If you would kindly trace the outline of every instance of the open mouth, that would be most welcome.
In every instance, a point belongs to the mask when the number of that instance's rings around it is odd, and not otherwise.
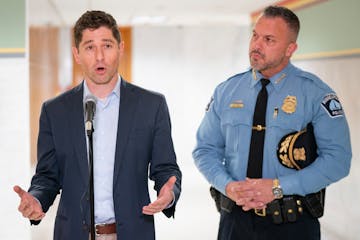
[[[105,67],[97,67],[96,69],[96,73],[101,74],[102,74],[106,71]]]

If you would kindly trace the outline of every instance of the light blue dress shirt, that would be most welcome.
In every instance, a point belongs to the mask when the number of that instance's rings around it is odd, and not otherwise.
[[[290,63],[282,71],[270,78],[270,82],[267,86],[268,96],[263,164],[263,178],[279,179],[285,195],[297,194],[303,195],[317,191],[340,179],[349,173],[351,157],[351,150],[348,124],[341,106],[333,90],[318,78],[312,74],[302,71]],[[212,185],[224,194],[226,185],[232,181],[245,180],[246,176],[250,142],[252,129],[253,112],[255,107],[256,97],[261,88],[260,80],[263,76],[258,72],[250,70],[232,77],[217,87],[204,118],[197,132],[197,144],[193,154],[196,165],[209,182]],[[278,144],[282,137],[289,133],[303,129],[309,122],[313,123],[315,136],[318,147],[318,157],[313,164],[300,171],[284,167],[277,158],[277,152]]]
[[[110,223],[115,222],[114,206],[113,201],[113,179],[117,132],[119,114],[120,98],[120,86],[121,78],[119,77],[117,84],[111,93],[104,99],[97,98],[96,109],[94,117],[93,148],[94,176],[94,191],[95,223]],[[84,80],[84,100],[87,96],[92,94],[88,88],[86,83]]]

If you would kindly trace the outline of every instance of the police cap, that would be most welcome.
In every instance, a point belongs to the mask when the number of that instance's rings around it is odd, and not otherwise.
[[[277,154],[279,160],[281,164],[287,167],[299,170],[304,168],[311,164],[318,156],[317,151],[317,147],[313,131],[313,127],[310,121],[306,128],[302,130],[297,132],[293,132],[286,135],[281,139],[278,145]]]

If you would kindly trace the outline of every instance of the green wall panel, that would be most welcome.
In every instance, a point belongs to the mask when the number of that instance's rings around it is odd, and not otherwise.
[[[0,0],[0,50],[9,49],[25,49],[26,33],[25,0]]]
[[[300,19],[301,23],[301,28],[298,40],[299,47],[295,55],[303,55],[319,53],[342,52],[346,50],[355,50],[360,51],[360,12],[360,0],[330,0],[302,9],[297,10],[296,13]]]

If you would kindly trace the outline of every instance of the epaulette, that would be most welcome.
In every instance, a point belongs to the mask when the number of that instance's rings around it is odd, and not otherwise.
[[[329,88],[319,77],[312,73],[304,71],[300,71],[298,76],[299,76],[304,79],[306,79],[310,81],[320,88],[323,89],[327,89]]]

